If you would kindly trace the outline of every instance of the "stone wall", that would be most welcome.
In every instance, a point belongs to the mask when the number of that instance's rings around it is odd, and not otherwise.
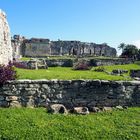
[[[12,48],[13,50],[13,54],[12,52],[13,57],[15,60],[19,60],[22,56],[22,48],[23,42],[25,39],[26,38],[19,35],[14,35],[11,41]]]
[[[140,81],[119,81],[87,80],[70,80],[66,81],[50,80],[51,81],[45,80],[33,80],[35,81],[27,80],[21,80],[17,81],[13,81],[9,82],[2,87],[0,89],[0,106],[3,107],[10,107],[8,106],[14,107],[14,106],[18,107],[22,106],[27,107],[39,107],[46,106],[46,104],[57,103],[63,104],[68,108],[70,108],[78,106],[84,106],[89,107],[98,106],[102,107],[103,106],[115,106],[119,105],[126,106],[140,106]]]
[[[76,60],[68,59],[57,59],[59,60],[55,59],[47,59],[46,62],[47,66],[50,67],[60,66],[63,67],[73,67],[73,65],[75,61]]]
[[[140,78],[140,70],[132,70],[134,69],[130,70],[130,75],[131,77],[135,77]]]
[[[132,59],[90,59],[90,58],[86,60],[90,66],[99,66],[114,65],[119,65],[130,64],[134,63]],[[49,67],[56,66],[72,67],[74,63],[78,61],[79,60],[73,59],[46,59],[46,63]]]
[[[20,55],[27,57],[41,57],[55,55],[72,55],[83,56],[87,55],[92,56],[101,56],[116,57],[116,49],[111,47],[104,43],[102,44],[89,43],[77,41],[64,41],[60,40],[56,41],[51,41],[48,39],[30,38],[32,39],[26,39],[23,41],[22,41],[20,46],[19,46],[22,50]],[[12,42],[19,42],[20,40],[19,41],[14,39]],[[15,48],[15,43],[13,43],[13,48]]]
[[[133,62],[133,60],[129,59],[88,59],[90,60],[86,60],[90,67],[91,66],[98,66],[113,65],[119,65],[128,64],[132,64]],[[77,60],[78,59],[43,59],[39,58],[41,59],[35,59],[35,61],[39,60],[40,61],[45,61],[46,67],[53,67],[57,66],[66,67],[73,67],[74,63],[75,63],[81,59]],[[29,61],[19,61],[18,63],[26,65],[24,66],[28,68],[30,67],[29,65],[32,60],[27,60]]]
[[[50,45],[50,41],[47,39],[36,39],[32,38],[31,40],[26,40],[25,42],[25,46],[22,46],[26,48],[25,49],[24,55],[27,56],[33,57],[36,56],[47,56],[51,53],[50,50],[51,52]]]
[[[8,62],[12,60],[12,51],[11,42],[11,38],[9,26],[7,20],[6,15],[0,8],[0,64],[8,64]]]
[[[121,58],[123,59],[92,59],[88,61],[90,61],[90,65],[93,66],[102,66],[109,65],[107,66],[112,65],[118,65],[131,64],[135,62],[131,59],[125,59]]]

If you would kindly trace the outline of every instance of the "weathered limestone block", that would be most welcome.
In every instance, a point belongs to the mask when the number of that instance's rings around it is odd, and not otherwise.
[[[33,96],[29,96],[25,95],[21,97],[21,102],[22,106],[30,108],[34,108],[36,105],[36,104],[35,100]]]
[[[101,112],[101,109],[98,107],[90,107],[89,110],[91,112],[98,113],[96,112]]]
[[[47,110],[49,113],[58,114],[67,114],[68,112],[64,105],[60,104],[51,104],[53,105],[49,105],[47,108]]]
[[[115,109],[121,110],[125,109],[121,106],[119,105],[115,107],[117,108]]]
[[[36,106],[35,101],[33,98],[29,98],[27,102],[26,103],[26,107],[30,108],[34,108]]]
[[[11,38],[9,26],[7,20],[6,15],[0,8],[0,64],[4,64],[7,65],[9,61],[12,61],[12,51],[11,42]]]
[[[12,108],[18,108],[22,107],[21,103],[18,101],[14,101],[10,102],[10,105],[8,105]]]
[[[112,111],[114,109],[111,107],[104,107],[103,106],[102,111],[109,112],[107,111]]]
[[[89,111],[87,107],[74,107],[73,113],[78,114],[85,115],[89,114]]]
[[[6,96],[6,101],[17,101],[18,99],[18,97],[16,96],[8,96],[7,98]]]

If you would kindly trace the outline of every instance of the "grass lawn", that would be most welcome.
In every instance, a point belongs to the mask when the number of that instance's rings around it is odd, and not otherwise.
[[[60,67],[49,67],[49,69],[45,70],[32,70],[22,69],[16,68],[18,76],[18,79],[32,79],[30,80],[39,79],[60,79],[64,80],[79,79],[95,79],[112,80],[132,80],[129,76],[129,74],[125,74],[125,77],[121,76],[119,76],[109,75],[104,72],[95,72],[93,67],[91,70],[82,71],[82,70],[75,71],[77,70],[72,70],[72,68]],[[126,65],[118,65],[108,66],[104,66],[106,70],[107,71],[111,72],[114,69],[122,69],[126,70],[135,69],[140,69],[140,65],[136,64],[130,64]]]
[[[58,60],[58,59],[76,59],[77,57],[76,56],[67,56],[67,55],[64,55],[64,56],[46,56],[46,57],[44,57],[44,59],[57,59]],[[104,56],[87,56],[87,57],[84,57],[85,59],[115,59],[116,60],[116,59],[123,59],[118,57],[114,57],[112,58],[112,57],[104,57]],[[31,59],[31,57],[23,57],[19,60],[26,61]],[[81,59],[83,59],[82,57]],[[43,58],[43,57],[42,57]],[[80,59],[80,58],[79,59]]]
[[[94,139],[102,140],[100,139],[109,140],[139,140],[140,138],[140,108],[130,108],[126,110],[122,111],[104,112],[95,114],[91,114],[86,116],[76,115],[66,115],[68,116],[60,115],[53,115],[46,113],[46,110],[42,108],[32,109],[23,108],[19,109],[12,109],[8,108],[10,109],[0,109],[0,139],[5,140],[61,140],[96,140]]]

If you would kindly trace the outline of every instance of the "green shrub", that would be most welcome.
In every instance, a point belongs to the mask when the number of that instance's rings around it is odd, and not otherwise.
[[[100,66],[96,68],[95,67],[94,71],[99,72],[105,72],[105,67],[104,66]]]
[[[66,59],[63,65],[61,66],[64,67],[72,67],[73,65],[73,60],[71,59]]]
[[[0,65],[0,84],[1,86],[7,82],[9,80],[15,80],[17,76],[16,74],[16,70],[15,72],[14,67],[12,63],[10,63],[6,66],[4,65]]]
[[[85,60],[81,60],[79,61],[75,63],[74,62],[73,70],[90,70],[90,68],[89,63]]]

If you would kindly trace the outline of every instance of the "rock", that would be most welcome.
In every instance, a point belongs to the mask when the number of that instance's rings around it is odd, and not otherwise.
[[[108,111],[112,111],[114,109],[111,107],[103,107],[102,110],[103,111],[107,112]]]
[[[38,69],[48,69],[48,67],[45,60],[43,59],[38,59],[37,64]]]
[[[10,102],[10,107],[13,108],[18,108],[22,107],[21,104],[17,101],[14,101]]]
[[[118,69],[114,69],[116,70],[112,70],[112,74],[115,74],[120,75],[126,73],[128,73],[128,70]]]
[[[3,101],[5,99],[4,96],[0,96],[0,101]]]
[[[0,107],[9,107],[9,103],[6,101],[0,101]]]
[[[140,78],[140,70],[132,70],[134,69],[130,70],[130,75],[131,77],[135,77]]]
[[[136,77],[134,77],[134,80],[139,81],[140,81],[140,78]]]
[[[94,113],[101,112],[100,108],[96,107],[92,107],[88,110],[91,112],[96,112]]]
[[[123,107],[119,105],[120,106],[116,106],[116,109],[121,110],[125,109]]]
[[[18,99],[18,97],[16,96],[8,96],[7,98],[6,96],[6,101],[17,101]]]
[[[27,65],[29,69],[36,69],[37,70],[38,69],[37,65],[37,61],[35,60],[32,60],[28,61]]]
[[[54,114],[68,114],[68,112],[64,105],[60,104],[51,104],[53,105],[48,105],[47,108],[48,112]]]
[[[89,111],[87,107],[74,107],[73,112],[73,113],[78,114],[85,115],[89,114]]]
[[[36,105],[36,104],[35,100],[33,96],[22,96],[21,98],[22,106],[30,108],[34,108]]]
[[[128,109],[128,106],[123,106],[123,109]]]
[[[22,61],[19,63],[24,63],[25,66],[30,69],[37,69],[35,70],[40,69],[48,69],[48,67],[45,60],[43,59],[35,59],[27,61]]]
[[[29,99],[26,103],[26,107],[30,108],[34,108],[35,106],[35,102],[33,98],[29,98]]]

